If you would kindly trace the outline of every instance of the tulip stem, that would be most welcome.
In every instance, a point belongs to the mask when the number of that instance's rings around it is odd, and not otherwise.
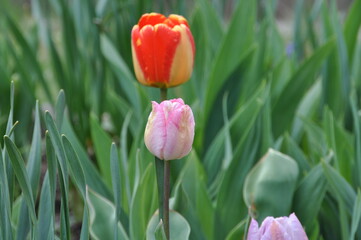
[[[162,160],[157,157],[155,157],[156,173],[158,189],[158,194],[159,212],[159,217],[164,223],[164,203],[163,199],[164,187],[164,161]]]
[[[161,88],[160,90],[160,94],[161,102],[167,100],[167,88]]]
[[[169,207],[170,185],[170,162],[166,160],[162,160],[155,156],[155,161],[157,180],[158,190],[159,212],[159,217],[163,222],[164,230],[167,240],[171,239],[170,238],[169,221]],[[167,100],[167,88],[160,88],[160,97],[161,101]]]
[[[170,161],[165,160],[164,163],[164,214],[164,228],[166,237],[168,240],[170,239],[169,220],[169,206],[170,188]]]

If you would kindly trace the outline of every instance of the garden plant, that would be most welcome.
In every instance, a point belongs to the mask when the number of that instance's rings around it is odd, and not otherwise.
[[[352,0],[346,9],[339,8],[337,0],[294,1],[294,6],[287,11],[288,32],[283,30],[280,13],[285,13],[280,0],[226,0],[165,1],[127,0],[38,0],[24,1],[0,0],[0,239],[8,240],[37,239],[206,240],[266,239],[277,240],[346,240],[361,239],[361,32],[361,0]]]

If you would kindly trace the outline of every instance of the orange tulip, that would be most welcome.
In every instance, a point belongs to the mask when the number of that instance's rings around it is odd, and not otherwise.
[[[176,86],[188,81],[191,75],[193,67],[195,48],[193,37],[186,19],[181,16],[173,14],[166,18],[163,14],[152,13],[148,14],[144,14],[140,19],[137,25],[132,28],[132,51],[134,70],[138,81],[144,85],[162,88],[167,88]]]

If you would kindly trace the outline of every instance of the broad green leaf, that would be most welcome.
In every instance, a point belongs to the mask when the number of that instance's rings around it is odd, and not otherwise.
[[[6,167],[2,152],[1,143],[0,145],[0,183],[2,187],[0,188],[0,192],[2,197],[0,200],[0,224],[1,222],[0,228],[0,232],[2,239],[7,239],[12,240],[13,238],[11,223],[11,209],[9,192],[8,185],[7,175],[6,171]]]
[[[355,202],[356,196],[356,194],[351,185],[333,168],[327,163],[326,162],[322,162],[322,167],[328,183],[332,192],[342,203],[345,207],[347,212],[351,215],[352,215],[353,207]]]
[[[270,149],[267,153],[253,168],[248,174],[245,180],[243,192],[245,202],[251,211],[252,216],[260,222],[268,216],[272,216],[276,217],[288,215],[290,211],[293,197],[296,186],[296,182],[298,178],[299,170],[296,162],[288,156],[274,150]]]
[[[280,96],[276,102],[273,109],[272,122],[278,123],[273,127],[275,137],[278,137],[285,130],[286,130],[294,117],[294,113],[296,108],[303,96],[306,91],[311,87],[314,82],[316,78],[314,76],[318,71],[323,62],[335,45],[335,39],[330,40],[321,47],[315,51],[313,55],[302,63],[302,65],[295,71],[285,87],[282,92]]]
[[[87,191],[87,202],[89,209],[89,216],[90,220],[89,223],[91,238],[101,240],[104,239],[114,239],[114,233],[116,224],[116,210],[113,204],[108,200],[97,193],[88,188],[87,187],[86,193]],[[120,239],[129,240],[129,239],[122,225],[118,222],[117,226]]]
[[[186,219],[181,215],[178,212],[172,211],[169,212],[170,234],[170,239],[173,240],[188,240],[190,235],[191,229]],[[147,227],[146,234],[146,240],[157,240],[164,239],[155,236],[156,231],[159,225],[159,217],[158,210],[152,217],[149,222]]]
[[[54,203],[51,196],[51,191],[49,179],[49,172],[47,172],[44,178],[40,196],[39,208],[38,213],[38,228],[39,240],[43,240],[54,239],[54,215],[53,208]]]
[[[226,240],[237,240],[242,239],[246,236],[244,236],[247,224],[247,220],[243,220],[233,228],[229,233],[226,238]]]
[[[64,148],[65,153],[70,171],[72,177],[76,186],[81,194],[84,200],[86,199],[86,186],[85,177],[78,157],[72,145],[68,139],[65,135],[62,135],[62,141]]]
[[[354,127],[355,141],[355,151],[354,155],[355,159],[355,172],[356,180],[359,186],[361,183],[361,124],[359,108],[357,102],[357,97],[356,92],[352,91],[350,98],[350,102],[353,120]]]
[[[63,90],[61,90],[58,95],[55,108],[55,117],[56,125],[59,130],[61,130],[64,117],[64,113],[66,104],[65,98],[65,94]]]
[[[64,119],[63,127],[62,129],[64,133],[72,144],[73,147],[79,158],[81,165],[83,169],[87,185],[98,193],[110,200],[114,199],[109,189],[104,182],[100,175],[98,171],[89,158],[85,150],[79,141],[68,119]]]
[[[221,45],[212,65],[211,72],[206,88],[206,95],[204,100],[206,121],[210,111],[214,103],[217,94],[223,85],[225,81],[229,76],[241,62],[244,57],[249,54],[250,49],[253,39],[253,28],[256,16],[256,2],[252,1],[239,1],[231,20],[227,33],[224,37]]]
[[[137,84],[130,70],[124,61],[121,57],[111,41],[106,35],[102,34],[100,37],[101,43],[101,50],[104,56],[109,62],[112,68],[117,75],[119,82],[120,86],[123,88],[128,100],[132,105],[135,110],[136,116],[139,117],[141,109],[140,98],[139,93],[137,88]]]
[[[45,122],[49,132],[49,136],[53,147],[55,151],[57,159],[58,167],[59,180],[61,192],[61,200],[62,198],[61,205],[61,237],[66,239],[70,239],[70,224],[69,220],[68,185],[68,168],[65,155],[64,148],[62,144],[59,132],[56,126],[54,121],[49,112],[45,112]]]
[[[124,214],[121,210],[121,196],[122,192],[121,190],[123,185],[121,179],[120,173],[119,158],[115,143],[112,143],[110,153],[110,161],[111,171],[112,183],[116,213],[116,222],[120,221],[122,214]],[[119,239],[119,233],[116,227],[116,231],[114,233],[114,240]]]
[[[224,171],[221,171],[220,177],[215,181],[216,187],[216,193],[215,197],[216,201],[215,209],[214,234],[214,239],[225,239],[227,235],[241,219],[245,218],[248,212],[247,206],[244,202],[243,197],[244,182],[248,173],[256,160],[260,146],[261,126],[260,128],[261,121],[256,121],[256,122],[248,134],[244,136],[244,140],[237,142],[232,160],[229,168]]]
[[[353,57],[356,44],[357,44],[357,36],[360,28],[361,22],[361,14],[360,16],[359,11],[361,8],[361,2],[360,0],[357,0],[353,1],[349,9],[349,11],[344,24],[344,36],[347,47],[348,52],[349,62],[352,62]]]
[[[190,238],[195,239],[213,239],[214,213],[214,208],[210,197],[206,188],[206,175],[203,167],[195,152],[193,150],[188,157],[177,182],[176,192],[173,207],[182,214],[193,227],[198,230],[192,232]]]
[[[35,112],[35,121],[32,140],[32,143],[26,168],[29,178],[32,189],[32,193],[35,200],[37,195],[40,178],[41,162],[41,133],[40,122],[39,105],[37,101]],[[19,221],[17,229],[17,239],[25,239],[30,227],[29,222],[29,215],[26,206],[26,202],[24,201],[21,206],[20,214],[19,217]]]
[[[36,220],[35,207],[34,198],[28,174],[26,172],[24,161],[19,151],[15,145],[12,141],[8,136],[4,136],[4,142],[12,164],[14,172],[16,176],[21,188],[24,195],[24,198],[27,204],[31,219],[32,223],[36,225]]]
[[[250,130],[254,123],[264,103],[268,92],[268,88],[264,85],[260,86],[258,91],[256,91],[253,97],[249,99],[249,101],[240,108],[237,111],[229,120],[229,127],[232,139],[237,139],[237,142],[242,142],[247,134]],[[216,136],[213,140],[206,153],[204,159],[204,163],[205,167],[208,177],[208,183],[212,183],[216,177],[219,172],[219,170],[222,165],[226,166],[229,164],[222,164],[222,159],[224,158],[226,151],[225,147],[226,131],[227,127],[223,127]]]
[[[355,239],[355,235],[358,229],[359,232],[360,230],[360,226],[361,226],[360,222],[361,216],[361,194],[360,190],[359,190],[356,197],[354,206],[353,210],[352,219],[351,231],[349,240]]]
[[[157,199],[158,201],[155,179],[155,172],[154,165],[150,163],[147,168],[143,175],[134,195],[132,201],[130,209],[130,239],[144,239],[148,222],[155,211],[157,207]]]
[[[310,171],[302,180],[297,188],[295,193],[293,207],[296,214],[299,219],[306,228],[309,233],[314,227],[313,223],[317,217],[327,189],[327,182],[323,172],[322,165],[318,164],[310,170]]]
[[[95,115],[91,114],[90,118],[90,122],[92,138],[94,144],[95,152],[98,164],[102,175],[106,182],[108,186],[111,186],[111,176],[110,161],[109,163],[110,157],[110,152],[109,150],[111,146],[111,142],[112,142],[110,138],[107,134],[101,127]]]

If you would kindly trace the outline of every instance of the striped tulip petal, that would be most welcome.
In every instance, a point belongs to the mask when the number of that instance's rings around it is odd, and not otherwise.
[[[161,103],[152,102],[152,111],[149,117],[144,136],[145,143],[149,151],[160,159],[165,160],[170,160],[182,158],[190,152],[194,137],[194,127],[195,125],[192,111],[190,107],[184,103],[182,99],[174,99],[172,100],[168,100]]]

